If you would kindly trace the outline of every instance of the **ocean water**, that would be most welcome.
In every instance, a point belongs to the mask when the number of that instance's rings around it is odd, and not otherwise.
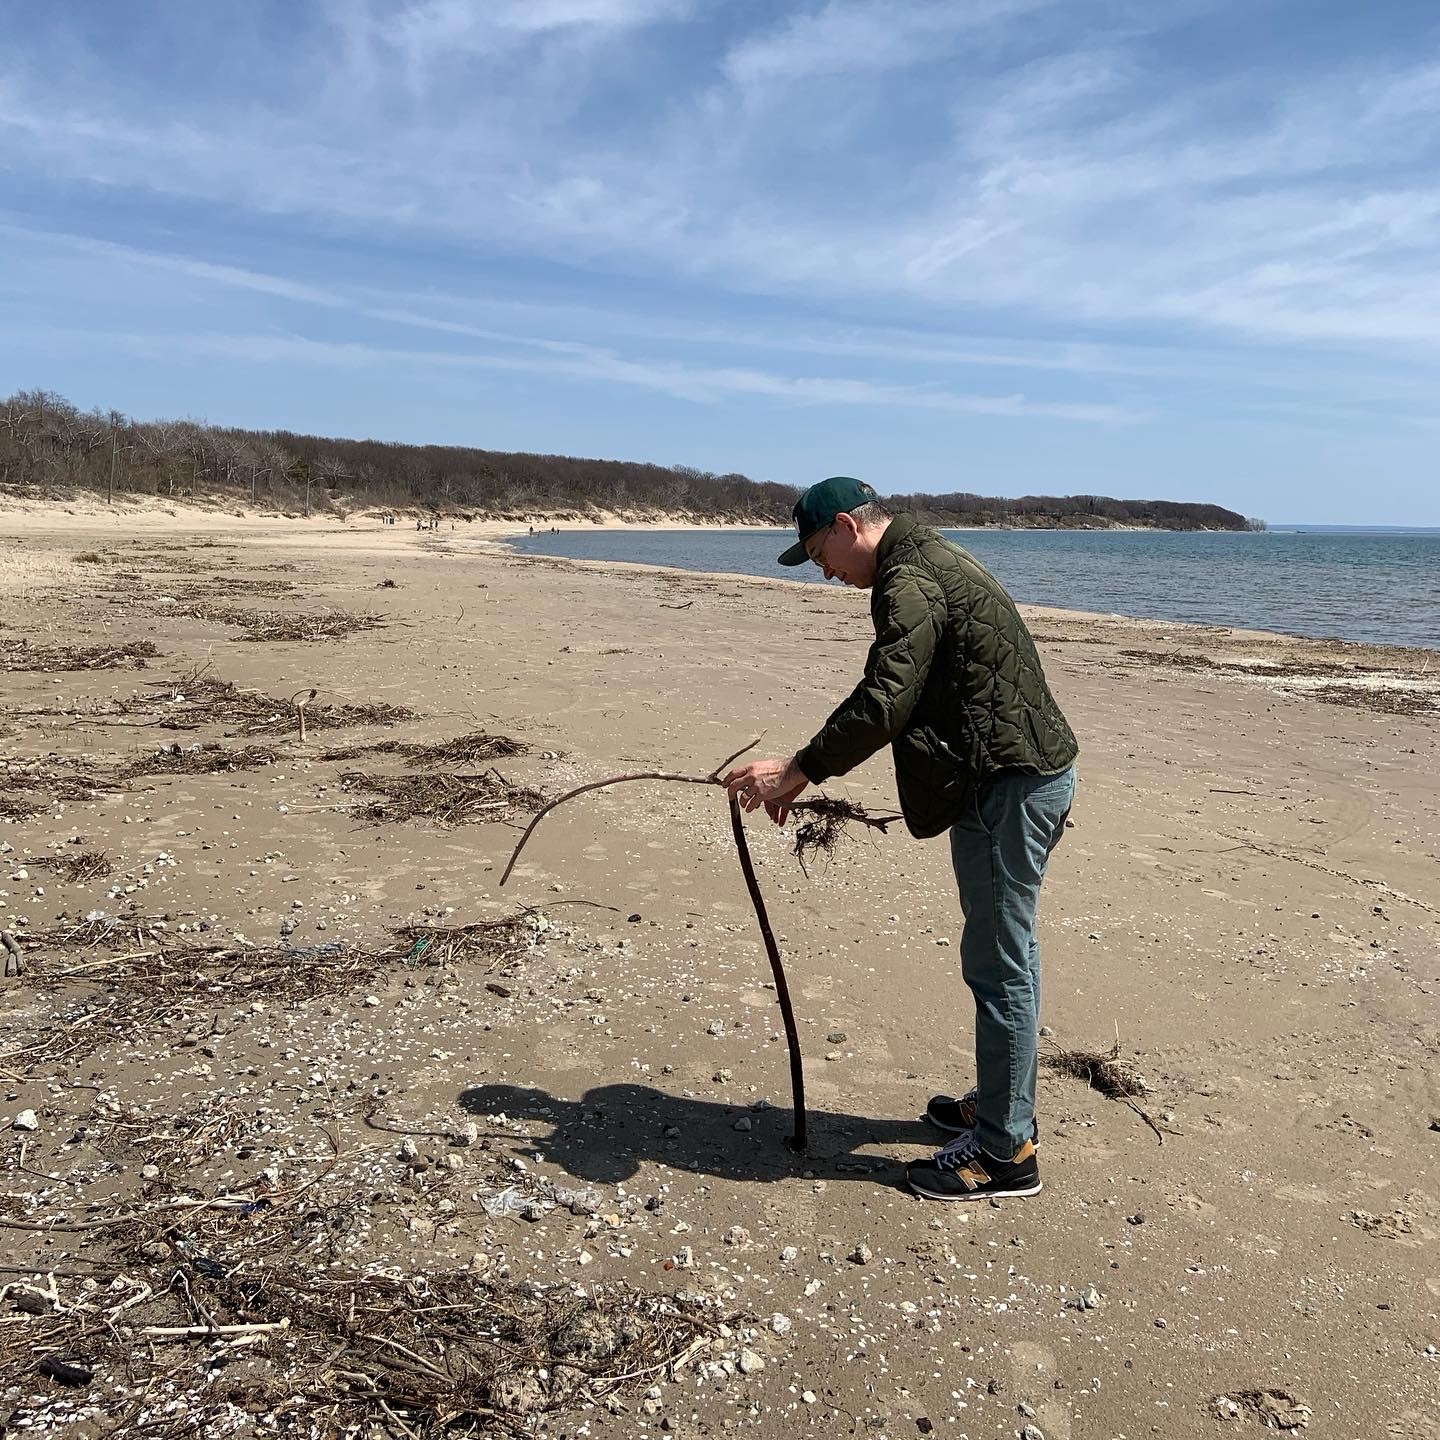
[[[1311,637],[1440,648],[1440,531],[1295,526],[1254,533],[987,530],[946,532],[990,569],[1019,602],[1153,619],[1238,626]],[[607,531],[575,528],[516,539],[514,548],[526,553],[663,565],[690,570],[825,582],[815,566],[780,567],[775,558],[794,536],[791,531],[663,530]]]

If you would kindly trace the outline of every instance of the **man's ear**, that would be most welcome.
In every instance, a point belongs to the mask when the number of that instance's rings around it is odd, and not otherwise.
[[[835,527],[843,530],[851,540],[859,533],[859,525],[851,513],[842,511],[836,515],[833,523]]]

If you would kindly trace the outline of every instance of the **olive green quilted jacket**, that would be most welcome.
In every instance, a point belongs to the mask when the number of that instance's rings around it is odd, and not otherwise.
[[[876,634],[861,681],[797,758],[802,771],[814,785],[852,769],[888,743],[893,747],[898,793],[907,827],[921,839],[938,834],[960,820],[981,786],[1004,770],[1056,775],[1073,763],[1079,750],[1074,735],[1049,690],[1032,637],[1004,588],[968,552],[907,515],[892,519],[878,545],[871,608]]]

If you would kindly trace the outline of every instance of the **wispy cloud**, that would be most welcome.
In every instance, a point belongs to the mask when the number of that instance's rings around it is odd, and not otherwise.
[[[894,410],[918,427],[927,412],[1155,433],[1136,417],[1241,413],[1247,387],[1272,416],[1339,410],[1346,393],[1373,399],[1397,425],[1428,415],[1440,365],[1440,28],[1416,6],[1381,7],[1333,37],[1305,0],[1166,0],[788,0],[772,6],[670,0],[322,0],[317,7],[179,8],[167,24],[93,29],[58,7],[31,9],[0,57],[0,154],[17,228],[88,231],[56,252],[148,276],[163,308],[165,275],[189,295],[224,294],[192,318],[216,356],[244,365],[245,346],[275,345],[296,366],[412,364],[513,370],[705,405]],[[100,332],[139,335],[119,296]],[[186,328],[169,312],[154,327],[173,339]]]
[[[1439,190],[1427,161],[1440,128],[1440,67],[1423,57],[1379,73],[1344,58],[1252,91],[1223,71],[1169,85],[1153,61],[1167,42],[1161,18],[1141,27],[1118,5],[1062,7],[1071,43],[1043,56],[978,65],[964,51],[977,33],[1015,49],[1040,10],[1053,31],[1063,13],[1039,1],[828,0],[736,37],[688,93],[629,51],[598,47],[695,13],[679,0],[549,0],[478,7],[450,0],[400,7],[368,3],[329,9],[330,26],[294,57],[295,80],[272,105],[224,101],[181,122],[121,88],[74,87],[11,73],[0,93],[0,129],[16,165],[353,226],[363,225],[573,263],[656,267],[678,278],[758,293],[803,293],[827,304],[883,295],[917,306],[1034,314],[1111,325],[1151,322],[1269,339],[1440,345],[1440,312],[1429,276],[1440,270]],[[923,79],[907,94],[878,72],[912,72]],[[901,94],[906,125],[884,118]],[[596,106],[617,123],[596,129]]]
[[[824,4],[780,20],[772,29],[743,38],[725,55],[724,70],[729,79],[741,85],[788,83],[812,77],[901,68],[940,58],[971,31],[1044,7],[1053,0],[916,0],[828,0]]]
[[[386,346],[370,342],[321,340],[294,334],[187,332],[113,332],[46,327],[31,331],[25,338],[52,345],[83,345],[149,359],[225,359],[259,365],[294,364],[343,371],[428,369],[550,375],[647,390],[699,404],[714,404],[735,396],[764,399],[798,406],[867,406],[916,409],[980,417],[1051,420],[1092,425],[1125,426],[1148,417],[1125,407],[1036,401],[1020,393],[990,394],[957,392],[936,386],[886,385],[849,377],[785,375],[747,367],[712,367],[628,357],[604,347],[503,337],[509,343],[545,353],[487,353],[477,349],[431,350]]]

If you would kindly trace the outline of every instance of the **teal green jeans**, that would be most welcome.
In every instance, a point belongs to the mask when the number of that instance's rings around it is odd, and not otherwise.
[[[977,1135],[984,1151],[1008,1161],[1031,1135],[1035,1112],[1040,996],[1040,959],[1035,927],[1040,890],[1050,855],[1062,837],[1075,792],[1074,767],[1055,776],[1041,776],[1012,772],[1000,775],[981,789],[970,812],[950,830],[952,855],[964,919],[960,947],[963,977],[976,1003]]]

